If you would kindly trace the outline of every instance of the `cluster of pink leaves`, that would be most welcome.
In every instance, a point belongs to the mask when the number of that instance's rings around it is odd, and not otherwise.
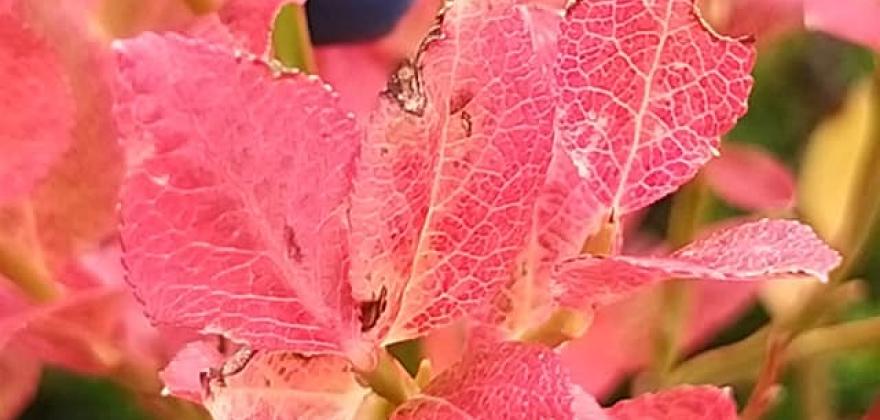
[[[323,413],[345,419],[351,412],[367,391],[357,387],[349,363],[367,370],[375,347],[417,337],[464,317],[501,328],[501,338],[474,340],[465,357],[396,411],[397,417],[512,416],[563,418],[638,417],[641,409],[667,419],[672,411],[690,409],[692,418],[735,417],[735,405],[722,391],[703,388],[676,390],[602,410],[571,383],[552,350],[505,340],[535,325],[559,306],[586,309],[630,294],[633,289],[671,277],[745,281],[793,275],[824,276],[839,260],[808,228],[793,221],[760,221],[730,228],[663,258],[580,254],[582,244],[603,224],[649,205],[690,179],[718,148],[718,139],[744,113],[754,52],[747,44],[715,34],[705,28],[688,0],[645,3],[636,1],[578,2],[562,17],[552,9],[515,2],[461,1],[451,6],[414,67],[404,67],[363,126],[339,105],[338,95],[313,76],[278,72],[260,58],[234,53],[229,46],[175,35],[145,35],[118,45],[119,82],[116,111],[123,141],[133,163],[122,191],[123,242],[130,281],[154,322],[223,336],[261,352],[242,371],[200,390],[198,370],[224,359],[196,341],[164,374],[184,383],[179,392],[196,391],[218,419]],[[516,402],[524,411],[503,409]],[[327,393],[353,397],[328,399]]]
[[[402,71],[392,93],[381,97],[367,122],[359,123],[340,103],[338,96],[314,77],[284,73],[266,63],[269,24],[281,2],[228,2],[217,14],[193,26],[187,36],[147,34],[119,44],[114,112],[130,166],[122,191],[123,238],[129,278],[152,320],[162,326],[224,336],[260,351],[239,374],[200,384],[201,369],[219,367],[227,357],[201,341],[192,342],[165,373],[169,389],[204,400],[218,419],[288,416],[350,417],[368,391],[356,383],[350,364],[368,366],[375,347],[422,335],[465,316],[502,330],[474,340],[464,358],[396,412],[398,417],[494,416],[516,401],[523,410],[512,415],[569,418],[723,418],[735,416],[735,407],[726,392],[711,388],[685,388],[647,396],[603,410],[573,384],[553,351],[507,340],[536,325],[560,305],[586,310],[669,276],[741,281],[793,274],[824,276],[838,260],[807,228],[792,221],[763,221],[732,228],[663,258],[579,255],[583,243],[604,224],[650,204],[685,183],[716,151],[719,139],[745,111],[753,54],[749,45],[713,34],[702,26],[689,1],[597,1],[577,2],[562,19],[557,10],[524,2],[456,1],[409,76]],[[109,111],[110,91],[99,46],[71,44],[70,28],[90,39],[77,19],[54,13],[52,23],[35,24],[31,1],[0,1],[0,28],[11,42],[2,44],[0,78],[13,81],[0,124],[3,180],[10,180],[0,199],[5,204],[26,199],[35,206],[41,244],[58,277],[77,278],[78,256],[111,232],[102,203],[112,203],[122,166]],[[95,300],[116,292],[90,281],[71,281],[70,295],[52,305],[34,305],[11,288],[2,295],[3,360],[17,360],[26,348],[45,349],[42,359],[81,369],[89,363],[63,360],[76,352],[53,353],[58,342],[94,345],[117,327],[91,325],[116,311]],[[72,340],[62,334],[85,326],[96,335]],[[66,213],[87,218],[79,225],[61,217]],[[59,193],[76,190],[76,200]]]
[[[880,18],[880,9],[871,1],[834,2],[819,0],[704,0],[697,2],[705,8],[704,15],[724,33],[755,37],[760,45],[768,46],[793,32],[805,29],[820,31],[876,50],[880,49],[880,27],[874,23]],[[586,336],[574,341],[563,350],[562,357],[572,369],[577,382],[598,395],[606,395],[623,376],[644,365],[649,360],[655,326],[662,317],[663,289],[656,287],[601,308]],[[796,202],[794,178],[786,166],[761,149],[730,141],[723,145],[720,157],[709,162],[702,170],[703,180],[712,192],[727,203],[746,211],[761,214],[788,214]],[[686,286],[692,306],[685,316],[686,324],[680,346],[687,352],[706,342],[716,330],[738,315],[754,301],[759,284],[737,286],[716,282],[688,282]],[[628,238],[626,248],[638,248],[651,243],[651,238],[634,236]],[[638,349],[625,355],[613,350],[619,348]],[[638,327],[623,327],[621,323]]]

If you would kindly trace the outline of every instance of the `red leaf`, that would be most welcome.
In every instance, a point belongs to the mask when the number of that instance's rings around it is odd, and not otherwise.
[[[737,420],[736,403],[732,398],[729,391],[709,386],[682,386],[653,394],[643,394],[633,399],[621,401],[605,411],[610,419],[615,420],[666,420],[670,419],[681,420]]]
[[[316,79],[296,74],[273,78],[270,68],[261,62],[237,59],[232,53],[173,35],[159,36],[149,34],[119,45],[120,84],[116,110],[125,146],[131,151],[133,165],[122,192],[123,241],[130,281],[154,321],[226,336],[258,348],[285,348],[302,352],[340,352],[359,333],[346,275],[348,258],[346,212],[353,162],[360,136],[352,116],[339,110],[336,97]]]
[[[353,290],[358,300],[374,299],[385,287],[391,306],[379,325],[394,323],[387,342],[413,337],[467,314],[478,319],[496,321],[507,304],[504,290],[513,269],[514,259],[527,240],[536,194],[549,161],[552,138],[552,99],[547,66],[538,59],[527,6],[502,6],[489,1],[453,2],[436,40],[429,44],[421,62],[420,80],[412,78],[412,66],[399,71],[391,95],[385,96],[373,118],[358,173],[352,212],[354,248],[360,251],[352,261]]]
[[[352,418],[369,391],[358,384],[346,360],[330,356],[321,356],[309,358],[291,352],[258,352],[245,362],[245,367],[238,368],[239,361],[227,363],[217,377],[209,381],[205,404],[215,420],[283,420],[306,419],[348,420]],[[224,375],[223,370],[232,372]]]
[[[62,62],[59,52],[42,33],[31,26],[24,2],[16,0],[2,0],[0,4],[0,66],[0,83],[3,87],[0,105],[0,177],[3,181],[3,187],[0,191],[0,204],[22,197],[30,192],[38,180],[45,176],[51,166],[70,145],[74,104],[70,95],[70,87],[64,76]]]
[[[795,203],[795,182],[792,173],[782,164],[765,151],[757,147],[734,143],[728,143],[723,146],[721,157],[711,161],[704,169],[706,180],[715,193],[729,203],[746,210],[759,212],[790,209]]]
[[[719,231],[702,240],[692,243],[668,257],[647,257],[615,256],[604,258],[585,256],[572,259],[561,263],[556,274],[557,294],[560,303],[566,306],[577,307],[613,301],[639,287],[669,278],[689,278],[731,281],[749,281],[786,276],[806,275],[825,280],[828,274],[840,261],[840,256],[821,241],[810,228],[795,221],[766,219]]]
[[[563,100],[558,118],[561,140],[581,176],[602,205],[598,213],[621,215],[644,207],[673,191],[693,176],[717,149],[720,135],[724,134],[746,110],[746,100],[752,84],[749,74],[754,60],[754,51],[750,45],[712,33],[695,13],[692,0],[621,0],[580,2],[570,9],[561,30],[556,70]]]
[[[470,345],[464,359],[434,379],[423,391],[423,395],[411,399],[399,407],[392,417],[396,420],[433,418],[443,419],[573,419],[576,410],[585,410],[595,403],[590,396],[577,391],[562,367],[557,356],[550,350],[541,346],[514,342],[502,342],[486,337],[478,337]]]

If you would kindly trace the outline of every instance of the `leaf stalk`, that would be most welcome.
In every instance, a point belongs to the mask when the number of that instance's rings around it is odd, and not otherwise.
[[[375,368],[370,371],[357,371],[359,377],[378,395],[385,399],[394,407],[398,406],[413,396],[418,393],[419,389],[415,381],[397,361],[384,349],[378,350],[378,360]]]

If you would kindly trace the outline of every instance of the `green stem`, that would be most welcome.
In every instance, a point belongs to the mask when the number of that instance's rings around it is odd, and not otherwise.
[[[758,420],[762,418],[766,411],[770,408],[778,394],[776,386],[784,361],[785,353],[791,338],[783,333],[771,332],[768,341],[766,354],[756,383],[741,416],[741,420]]]
[[[708,210],[711,204],[711,196],[702,175],[699,175],[689,183],[682,187],[673,200],[668,223],[667,234],[667,240],[672,247],[677,248],[685,245],[693,240],[694,236],[703,224]]]
[[[654,390],[679,360],[681,341],[690,304],[691,287],[689,283],[674,279],[662,284],[662,311],[657,322],[653,346],[653,355],[650,369],[639,385],[645,387],[644,391]],[[702,176],[698,175],[674,196],[668,222],[667,240],[672,247],[677,248],[691,242],[702,225],[711,203],[708,187]]]
[[[799,328],[793,329],[793,324],[783,326],[778,324],[765,326],[743,340],[707,351],[677,366],[661,383],[664,388],[680,384],[695,383],[714,383],[718,384],[741,383],[756,377],[758,370],[756,366],[762,361],[771,331],[786,332],[794,338],[803,330]],[[829,296],[826,307],[822,308],[822,313],[811,316],[812,324],[820,324],[828,321],[831,316],[850,304],[863,293],[861,283],[850,282],[826,292]]]
[[[374,393],[372,393],[366,396],[353,417],[353,420],[365,420],[388,419],[395,408],[385,399]]]
[[[376,366],[372,371],[366,372],[361,371],[357,372],[360,378],[368,385],[372,388],[374,392],[386,400],[395,407],[401,404],[418,392],[418,388],[414,380],[406,371],[388,352],[383,349],[379,349],[378,354],[378,361]]]
[[[308,74],[316,74],[318,70],[310,38],[304,5],[289,4],[283,7],[276,18],[272,33],[272,55],[286,67],[298,69]]]
[[[529,330],[524,331],[518,336],[518,340],[535,343],[540,343],[552,348],[579,337],[584,334],[592,320],[592,313],[573,310],[566,308],[560,308],[551,314],[549,318],[541,324]],[[597,232],[586,240],[582,247],[582,253],[593,255],[611,255],[619,244],[620,225],[618,217],[610,213],[604,220]]]
[[[620,242],[620,222],[617,216],[612,214],[605,218],[605,220],[600,226],[598,231],[586,240],[582,248],[582,253],[593,255],[609,255],[614,253]]]
[[[830,359],[823,357],[803,361],[795,366],[795,372],[796,384],[802,407],[801,412],[807,420],[829,420],[834,419],[834,409],[835,405],[830,373]]]
[[[794,362],[804,361],[819,357],[870,346],[875,347],[880,345],[880,317],[874,317],[826,327],[816,328],[802,334],[794,340],[788,355],[788,360]]]
[[[555,348],[563,343],[583,335],[590,323],[592,317],[579,311],[562,308],[552,314],[548,320],[542,324],[534,328],[523,333],[518,339],[525,342],[540,343],[545,345],[551,348]]]

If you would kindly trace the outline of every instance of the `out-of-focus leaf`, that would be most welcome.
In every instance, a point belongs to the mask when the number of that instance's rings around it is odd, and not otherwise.
[[[220,19],[231,31],[235,37],[239,46],[258,55],[268,55],[270,51],[271,32],[275,18],[281,10],[284,5],[290,3],[303,4],[305,0],[226,0],[217,12]]]
[[[96,23],[105,32],[107,38],[129,37],[148,30],[157,31],[177,29],[183,29],[197,19],[197,14],[207,10],[193,10],[188,3],[200,2],[205,4],[205,9],[213,9],[222,0],[197,0],[193,1],[183,0],[81,0],[74,2],[81,8],[91,8]]]
[[[729,390],[706,386],[695,387],[683,386],[654,394],[644,394],[633,399],[620,402],[607,410],[610,419],[618,420],[737,420],[736,403]]]
[[[704,15],[714,28],[724,33],[733,36],[755,36],[758,41],[765,44],[774,40],[790,31],[802,28],[803,24],[802,0],[698,0]]]
[[[39,420],[52,419],[79,420],[93,420],[100,418],[119,420],[154,420],[136,404],[135,396],[109,379],[78,375],[59,369],[45,369],[35,401],[21,416],[18,420]],[[179,417],[158,417],[160,418],[179,419]]]
[[[36,2],[35,17],[53,44],[59,49],[66,78],[70,81],[71,95],[75,101],[74,122],[71,133],[73,140],[71,147],[50,170],[31,196],[37,233],[49,267],[56,272],[84,252],[97,250],[102,241],[112,236],[117,225],[116,204],[124,167],[124,158],[117,141],[117,134],[111,111],[113,67],[111,57],[104,43],[96,38],[88,26],[84,12],[71,3],[60,0],[44,0]]]
[[[854,214],[860,180],[863,176],[864,171],[874,171],[878,168],[867,168],[865,160],[869,155],[874,127],[880,123],[876,118],[880,110],[875,109],[876,100],[871,84],[866,80],[854,86],[840,111],[826,120],[816,128],[811,137],[809,145],[803,157],[798,185],[799,208],[803,218],[813,226],[820,235],[836,247],[845,247],[850,238],[846,237],[849,224],[855,222],[849,217]]]
[[[815,30],[821,30],[833,35],[864,45],[880,52],[880,24],[880,3],[875,0],[849,0],[842,2],[831,0],[804,0],[804,21],[807,28]]]
[[[664,295],[662,287],[653,287],[631,295],[619,302],[598,308],[592,325],[585,335],[567,344],[561,351],[561,357],[565,365],[571,372],[574,381],[599,398],[605,398],[616,384],[627,375],[645,366],[650,360],[654,343],[657,322],[668,308],[664,307]],[[686,281],[681,286],[687,289],[688,312],[684,316],[683,336],[677,345],[683,353],[687,353],[703,345],[720,329],[726,325],[752,303],[760,283],[736,284],[720,282]]]
[[[122,356],[115,342],[115,334],[118,330],[120,306],[122,299],[122,290],[118,288],[98,288],[71,294],[56,302],[49,304],[28,306],[7,316],[0,323],[9,323],[14,327],[4,332],[10,343],[19,344],[28,350],[31,355],[47,363],[62,366],[68,369],[86,373],[105,373],[117,364]]]
[[[790,209],[795,203],[795,184],[794,177],[788,169],[767,152],[755,146],[728,142],[723,145],[720,157],[709,162],[703,169],[706,180],[712,190],[728,203],[748,211],[761,212],[770,212]]]
[[[32,25],[29,6],[22,0],[2,0],[0,4],[0,90],[0,175],[4,185],[0,191],[0,205],[25,196],[30,193],[38,181],[44,177],[55,162],[68,148],[72,141],[71,129],[74,125],[74,101],[71,95],[71,86],[65,76],[62,54],[45,34]]]
[[[12,420],[18,418],[19,413],[30,401],[36,391],[40,379],[41,363],[18,344],[0,348],[0,389],[0,420]]]

